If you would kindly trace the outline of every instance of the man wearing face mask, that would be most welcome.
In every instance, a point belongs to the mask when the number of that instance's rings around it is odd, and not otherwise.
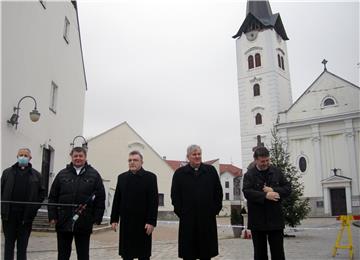
[[[30,161],[32,157],[30,149],[26,148],[22,148],[18,150],[17,157],[17,163],[3,171],[1,178],[1,198],[3,201],[26,202],[37,202],[41,203],[45,197],[45,190],[43,186],[41,175],[39,172],[32,168]],[[4,234],[5,238],[4,257],[5,260],[14,260],[14,253],[15,241],[17,244],[17,260],[26,260],[26,251],[30,234],[31,232],[33,219],[36,215],[40,205],[33,205],[17,203],[1,203],[1,215]]]

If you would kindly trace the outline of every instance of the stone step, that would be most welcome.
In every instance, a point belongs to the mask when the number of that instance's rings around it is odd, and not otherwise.
[[[40,209],[37,214],[33,222],[32,229],[33,231],[42,232],[55,232],[55,228],[54,226],[49,224],[48,219],[48,213],[46,209]],[[93,233],[104,231],[111,229],[111,227],[107,221],[102,221],[104,222],[100,225],[94,225],[93,228]]]

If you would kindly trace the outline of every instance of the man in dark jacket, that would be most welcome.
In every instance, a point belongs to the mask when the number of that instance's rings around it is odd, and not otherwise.
[[[1,200],[6,201],[31,202],[39,202],[39,205],[30,205],[14,203],[1,203],[1,213],[3,229],[5,238],[4,259],[7,260],[14,260],[14,253],[15,241],[17,241],[17,260],[26,260],[26,251],[30,234],[31,232],[33,219],[36,215],[41,203],[45,197],[45,189],[42,182],[41,174],[33,168],[29,162],[32,158],[30,149],[26,148],[23,148],[18,150],[17,159],[17,163],[3,171],[1,178]]]
[[[244,195],[247,200],[248,212],[248,226],[252,233],[252,237],[254,249],[254,260],[268,260],[267,249],[267,241],[269,241],[271,255],[271,259],[281,260],[285,259],[283,244],[283,230],[285,226],[281,203],[283,199],[290,195],[291,189],[290,184],[282,173],[280,169],[270,165],[269,151],[264,147],[258,147],[255,151],[253,156],[256,164],[248,170],[244,177],[243,186],[243,191]]]
[[[49,206],[48,209],[49,220],[51,224],[56,224],[58,255],[58,260],[68,260],[70,257],[73,238],[75,238],[76,251],[79,260],[89,260],[89,249],[90,235],[92,232],[93,224],[101,224],[102,219],[105,208],[105,191],[101,176],[94,168],[87,163],[86,158],[87,151],[81,147],[74,147],[70,153],[71,159],[71,163],[64,169],[58,173],[52,185],[49,197],[49,203],[76,204],[83,205],[76,208],[68,206],[59,207]]]
[[[158,196],[157,179],[154,173],[147,171],[142,168],[143,161],[143,157],[141,153],[137,151],[131,151],[128,160],[130,170],[119,175],[113,201],[110,224],[111,223],[113,230],[116,230],[120,219],[119,255],[125,260],[137,258],[141,260],[150,260],[151,252],[152,233],[157,222],[158,202]]]
[[[171,198],[175,213],[180,219],[179,229],[178,252],[179,257],[187,260],[200,259],[202,260],[209,259],[218,255],[218,242],[216,216],[222,208],[222,199],[223,195],[222,188],[218,174],[214,166],[202,164],[201,149],[198,145],[190,145],[187,150],[187,154],[188,164],[176,170],[173,176],[171,191]]]

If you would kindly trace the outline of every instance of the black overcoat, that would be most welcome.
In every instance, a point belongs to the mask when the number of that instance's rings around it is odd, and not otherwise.
[[[256,167],[251,168],[244,176],[243,187],[243,191],[244,195],[247,200],[248,214],[248,225],[249,229],[262,231],[277,230],[285,228],[282,206],[283,199],[290,195],[291,189],[290,183],[287,180],[279,168],[270,165],[269,171],[267,173],[268,175],[265,179],[262,172],[258,171]],[[280,197],[280,201],[271,201],[266,199],[266,193],[262,190],[265,184],[267,178],[266,186],[272,187],[274,191],[279,193]]]
[[[172,182],[171,195],[172,203],[174,207],[174,212],[180,218],[179,231],[179,242],[178,254],[180,258],[210,258],[218,255],[218,244],[216,216],[220,211],[222,207],[222,199],[223,195],[222,188],[219,177],[215,168],[211,165],[201,164],[197,172],[189,165],[184,166],[175,171]]]
[[[27,202],[42,202],[45,198],[46,194],[43,184],[41,174],[37,170],[33,169],[31,164],[29,162],[29,183],[27,193]],[[16,172],[19,167],[18,163],[17,163],[3,171],[1,178],[1,199],[7,201],[12,201],[12,193],[15,182],[15,176]],[[41,206],[40,204],[38,205],[26,205],[23,220],[27,223],[32,222],[36,215],[38,210]],[[1,203],[1,218],[4,220],[9,220],[10,210],[11,204],[7,203]]]
[[[158,196],[157,179],[155,174],[141,168],[136,174],[129,171],[119,175],[113,201],[110,223],[118,223],[120,218],[120,225],[119,254],[124,258],[128,258],[151,257],[151,245],[152,237],[145,233],[145,224],[150,224],[156,227],[158,207]]]

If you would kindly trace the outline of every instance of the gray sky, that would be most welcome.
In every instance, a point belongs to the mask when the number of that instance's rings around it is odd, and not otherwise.
[[[80,25],[88,87],[86,98],[84,136],[94,136],[126,120],[161,156],[165,155],[167,159],[184,160],[186,147],[190,144],[196,143],[203,147],[203,160],[219,158],[222,163],[231,163],[241,167],[239,108],[237,81],[235,40],[231,38],[237,31],[245,18],[246,12],[246,1],[211,0],[203,1],[182,1],[178,0],[156,1],[125,0],[121,1],[78,1]],[[279,12],[289,38],[287,42],[293,95],[294,102],[323,70],[322,60],[326,57],[328,70],[358,85],[359,79],[359,2],[320,2],[270,1],[273,13]]]

